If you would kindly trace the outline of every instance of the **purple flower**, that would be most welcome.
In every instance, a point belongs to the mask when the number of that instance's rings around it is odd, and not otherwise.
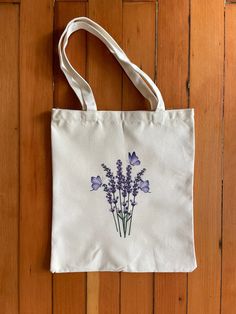
[[[138,191],[140,188],[140,183],[142,180],[141,178],[146,170],[144,167],[136,176],[134,181],[132,194],[133,194],[134,197],[138,195]]]
[[[106,198],[109,204],[111,205],[112,203],[112,195],[107,185],[108,184],[103,184],[104,191],[106,192]]]
[[[129,164],[126,168],[126,174],[125,189],[128,194],[130,194],[132,191],[131,185],[132,181],[132,168]]]
[[[130,151],[128,154],[130,166],[131,165],[133,166],[140,165],[141,162],[140,161],[135,152],[134,151],[131,155]]]
[[[129,201],[131,202],[131,204],[133,207],[137,205],[137,202],[133,200]]]
[[[116,205],[118,202],[118,197],[114,197],[113,199],[113,203]]]
[[[109,168],[104,164],[102,164],[102,166],[105,172],[106,172],[106,176],[109,180],[108,186],[109,184],[110,190],[113,193],[117,192],[116,191],[116,185],[114,176],[110,168]]]
[[[127,177],[123,176],[122,185],[122,195],[124,199],[125,199],[127,195],[126,182],[126,178]]]
[[[139,185],[137,181],[135,181],[133,187],[132,195],[134,196],[134,197],[138,195],[138,193]]]
[[[109,205],[109,210],[112,214],[116,230],[122,238],[122,230],[123,232],[123,236],[130,235],[133,216],[135,208],[137,204],[136,199],[140,191],[147,193],[149,192],[149,181],[142,179],[146,169],[144,168],[140,171],[132,178],[134,170],[132,166],[137,166],[141,163],[138,157],[135,152],[131,153],[129,151],[128,155],[129,161],[128,165],[123,166],[122,162],[119,158],[116,163],[116,173],[114,174],[111,169],[103,163],[101,165],[105,173],[105,177],[102,181],[100,176],[91,177],[92,191],[97,191],[102,185],[106,200]]]
[[[99,189],[102,185],[102,181],[100,177],[101,176],[96,176],[98,177],[91,177],[91,183],[92,191],[95,191]]]
[[[122,166],[122,162],[121,160],[117,160],[117,177],[116,175],[117,181],[117,185],[116,185],[118,190],[121,190],[123,185],[123,179]]]
[[[143,181],[142,179],[139,184],[139,188],[145,193],[148,193],[149,191],[149,180]]]
[[[123,201],[122,206],[125,207],[126,207],[127,203],[127,201]]]
[[[125,206],[124,211],[124,213],[128,213],[128,206]]]

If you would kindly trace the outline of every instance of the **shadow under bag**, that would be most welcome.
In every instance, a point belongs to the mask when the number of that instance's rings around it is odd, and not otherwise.
[[[51,272],[119,271],[132,272],[189,272],[194,270],[196,266],[193,231],[193,182],[194,160],[194,109],[166,110],[160,91],[148,75],[130,61],[123,51],[109,34],[95,22],[85,17],[78,17],[69,22],[60,39],[58,47],[61,68],[69,83],[81,102],[83,110],[52,109],[51,124],[53,174],[53,208],[51,262]],[[84,29],[99,38],[116,58],[130,79],[140,92],[150,103],[150,111],[97,111],[96,103],[90,86],[71,65],[65,51],[70,35],[80,29]]]

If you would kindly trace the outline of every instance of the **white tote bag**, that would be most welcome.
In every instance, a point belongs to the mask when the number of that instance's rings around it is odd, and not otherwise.
[[[120,47],[102,27],[84,16],[73,20],[68,24],[59,41],[59,49],[60,65],[70,85],[80,100],[83,110],[52,109],[51,126],[53,173],[53,208],[51,262],[51,272],[111,271],[140,272],[190,272],[196,268],[193,231],[193,180],[194,158],[194,109],[166,110],[161,94],[152,80],[140,69],[130,61]],[[150,103],[150,111],[97,111],[96,103],[91,88],[70,64],[65,51],[70,35],[80,29],[86,30],[99,38],[116,58],[135,86]]]

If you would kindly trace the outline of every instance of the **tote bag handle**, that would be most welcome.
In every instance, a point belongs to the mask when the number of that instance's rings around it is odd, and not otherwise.
[[[80,29],[88,31],[97,37],[107,46],[109,50],[116,58],[130,79],[143,96],[150,102],[151,110],[165,110],[165,107],[163,99],[159,90],[151,78],[138,67],[130,61],[124,52],[113,38],[98,24],[86,17],[80,17],[72,20],[68,23],[60,38],[58,45],[58,49],[60,64],[60,66],[68,81],[68,82],[81,102],[83,110],[97,110],[95,99],[91,88],[87,82],[82,77],[72,66],[68,59],[65,51],[71,34]]]

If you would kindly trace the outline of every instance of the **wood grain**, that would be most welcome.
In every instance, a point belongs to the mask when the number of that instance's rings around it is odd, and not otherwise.
[[[164,0],[160,0],[158,6],[158,14],[157,19],[158,23],[157,27],[158,31],[157,38],[157,84],[161,91],[167,109],[175,108],[176,109],[188,107],[188,91],[187,86],[189,78],[189,31],[190,33],[189,24],[189,0],[182,0],[177,2],[173,0],[166,1]]]
[[[69,21],[73,18],[86,15],[86,3],[73,2],[67,3],[59,2],[55,4],[54,19],[54,107],[72,109],[82,109],[81,105],[76,95],[68,83],[63,73],[60,68],[59,62],[58,49],[58,42],[61,34],[64,29]],[[73,34],[70,38],[66,51],[69,59],[72,65],[82,76],[86,77],[86,35],[85,31],[81,30]]]
[[[65,274],[57,274],[53,275],[53,314],[64,313],[69,313],[67,314],[73,313],[82,314],[86,313],[86,290],[87,286],[86,279],[86,273],[67,273]]]
[[[154,299],[155,305],[155,309],[154,313],[160,314],[171,313],[169,314],[175,313],[177,314],[182,313],[187,313],[186,307],[187,301],[187,274],[178,274],[162,273],[160,274],[155,274],[155,294]]]
[[[235,34],[236,26],[236,6],[231,5],[226,6],[225,19],[225,90],[224,113],[224,139],[223,188],[223,247],[222,284],[222,314],[232,314],[235,312],[236,304],[236,244],[235,236],[236,232],[236,216],[235,212],[236,204],[236,167],[235,169],[236,162],[235,158],[236,154],[236,141],[235,137],[236,131],[236,91],[235,87],[236,75],[236,38]]]
[[[122,102],[122,71],[118,63],[103,44],[96,38],[92,35],[88,35],[87,51],[87,75],[89,83],[94,93],[94,96],[99,110],[120,110]],[[105,314],[118,314],[120,310],[119,308],[120,300],[120,273],[88,273],[88,284],[89,282],[87,293],[88,314],[104,313]],[[109,32],[119,44],[122,42],[122,1],[120,0],[109,1],[103,0],[98,1],[94,0],[90,0],[88,4],[88,17],[89,17],[97,22]]]
[[[87,71],[89,82],[94,93],[94,96],[99,109],[108,110],[120,110],[122,101],[122,71],[121,67],[101,41],[96,38],[92,35],[88,35],[88,64]],[[88,4],[88,16],[107,30],[114,39],[121,45],[122,41],[122,1],[120,0],[109,1],[103,0],[98,1],[96,0],[90,0]]]
[[[137,2],[143,2],[141,3],[146,2],[158,2],[155,0],[123,0],[123,2],[134,2],[132,3]]]
[[[125,52],[131,60],[145,71],[154,79],[155,67],[155,3],[130,3],[126,2],[123,6],[123,47]],[[140,274],[121,273],[121,314],[137,314],[142,313],[149,314],[153,313],[153,273]],[[149,105],[134,86],[127,76],[123,73],[123,99],[122,110],[128,110],[149,109]],[[133,23],[129,23],[131,19]]]
[[[86,314],[150,314],[234,314],[236,306],[236,248],[235,183],[236,177],[235,166],[236,144],[235,140],[236,102],[235,82],[236,70],[236,7],[233,0],[226,1],[226,8],[223,0],[168,0],[112,0],[43,0],[0,0],[0,99],[1,107],[0,122],[1,126],[0,191],[1,198],[0,221],[0,312],[5,314]],[[57,46],[59,36],[68,21],[74,17],[87,15],[105,27],[124,49],[133,61],[157,81],[167,108],[195,108],[196,130],[196,153],[194,194],[195,234],[198,269],[190,274],[161,274],[93,273],[49,274],[51,230],[51,203],[50,112],[52,106],[63,108],[80,109],[80,103],[59,68]],[[150,109],[148,105],[123,72],[119,65],[104,46],[96,38],[81,31],[72,36],[67,51],[72,64],[91,84],[99,109],[112,110]],[[224,116],[223,111],[223,87],[224,91]],[[224,75],[224,51],[225,55],[225,79]],[[53,75],[54,79],[54,98],[53,93]],[[224,8],[225,12],[225,30],[224,25]]]
[[[36,314],[41,313],[47,314],[52,313],[52,277],[49,271],[51,227],[51,191],[50,124],[50,112],[53,102],[52,67],[52,43],[53,21],[53,1],[43,0],[33,1],[25,0],[21,2],[20,13],[20,313]]]
[[[19,0],[0,0],[0,5],[1,3],[4,4],[9,3],[13,4],[17,4],[21,1]]]
[[[221,195],[222,134],[222,113],[224,46],[224,3],[220,0],[209,1],[199,0],[192,0],[191,5],[191,36],[190,67],[190,106],[195,109],[196,133],[195,194],[195,232],[196,248],[198,267],[193,273],[189,274],[188,287],[188,313],[195,314],[195,313],[210,314],[220,313],[221,249],[220,245],[221,241]]]
[[[1,250],[0,267],[0,308],[2,313],[14,314],[18,312],[18,230],[19,208],[19,100],[18,85],[19,69],[18,65],[19,57],[18,53],[19,33],[18,25],[19,21],[19,6],[10,4],[0,5],[0,40],[1,44],[0,55],[0,66],[1,70],[0,83],[0,123],[1,127],[0,138],[1,155],[0,162],[0,224],[0,246]]]
[[[188,108],[188,94],[187,83],[189,79],[189,18],[189,0],[176,1],[172,0],[168,1],[160,0],[158,4],[158,15],[157,19],[158,23],[157,50],[157,84],[162,94],[167,109]],[[155,313],[177,313],[179,314],[186,313],[187,293],[187,274],[155,274]]]
[[[124,3],[123,8],[123,42],[124,50],[128,57],[142,69],[147,72],[150,77],[154,79],[155,73],[155,23],[155,14],[156,8],[155,3],[134,3]],[[123,110],[150,110],[150,105],[135,87],[127,76],[123,74]],[[133,23],[129,23],[131,19]]]
[[[54,1],[59,2],[72,3],[81,2],[88,2],[88,0],[56,0]]]
[[[84,3],[74,2],[67,3],[59,2],[55,4],[54,21],[54,107],[73,109],[81,109],[81,105],[76,95],[69,85],[63,73],[60,68],[57,48],[60,35],[70,20],[76,17],[86,15],[86,7]],[[86,277],[86,273],[72,273],[70,274],[55,274],[53,277],[53,310],[54,314],[61,313],[76,313],[81,314],[86,313],[86,292],[87,286]],[[86,39],[85,32],[81,31],[71,35],[67,50],[67,54],[70,61],[74,68],[84,77],[86,73],[85,69],[86,63]]]

